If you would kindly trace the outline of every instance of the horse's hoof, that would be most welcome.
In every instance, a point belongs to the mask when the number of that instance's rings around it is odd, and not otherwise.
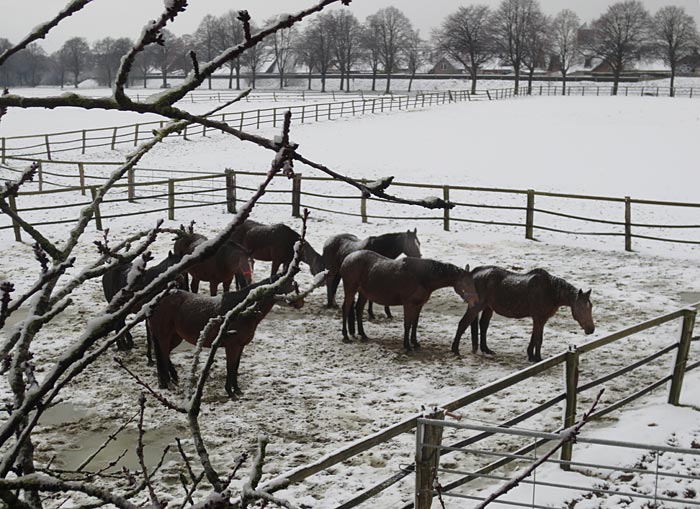
[[[461,354],[460,354],[459,350],[453,349],[451,349],[451,352],[457,357],[461,357]]]
[[[349,343],[353,342],[348,338],[350,337],[344,337],[342,340],[343,343]]]
[[[422,347],[421,346],[420,344],[416,342],[416,343],[413,344],[413,346],[414,350],[418,350]]]
[[[495,354],[495,352],[487,348],[483,349],[482,348],[482,353],[486,355],[494,356]]]
[[[149,359],[148,361],[147,359],[147,366],[154,366],[155,364],[155,362],[154,361]]]
[[[369,339],[367,335],[362,334],[361,336],[360,334],[360,340],[361,342],[365,342]]]

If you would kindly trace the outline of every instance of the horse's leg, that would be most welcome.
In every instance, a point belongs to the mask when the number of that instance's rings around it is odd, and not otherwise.
[[[210,284],[210,296],[214,297],[217,295],[218,291],[218,287],[219,283],[217,282],[211,281]]]
[[[480,346],[482,353],[494,355],[494,352],[488,348],[487,343],[487,332],[489,325],[491,319],[493,314],[493,309],[487,306],[483,310],[482,315],[479,321],[480,333]]]
[[[360,336],[361,340],[367,340],[367,336],[364,330],[363,319],[364,307],[368,299],[360,292],[358,295],[357,303],[355,307],[355,315],[357,322],[357,329]],[[370,303],[371,306],[371,300]]]
[[[247,286],[247,284],[245,278],[243,274],[239,272],[238,271],[235,275],[236,288],[237,290],[241,290]]]
[[[544,319],[533,317],[533,327],[531,339],[527,349],[528,355],[528,360],[534,362],[538,362],[542,360],[541,355],[541,347],[543,336],[543,330],[546,323],[546,319]]]
[[[191,288],[191,292],[194,293],[198,293],[199,285],[200,280],[192,276]]]
[[[370,301],[368,301],[368,305],[367,309],[368,315],[368,319],[371,321],[375,320],[375,316],[373,310],[373,303],[370,299]]]
[[[170,350],[168,342],[168,333],[159,334],[164,331],[158,331],[157,327],[152,329],[152,339],[154,347],[154,351],[156,360],[156,365],[159,382],[159,387],[162,389],[167,389],[170,378],[169,368],[170,362],[169,353],[170,355]]]
[[[282,263],[278,260],[272,260],[271,263],[271,276],[274,276],[278,271],[281,264]]]
[[[338,307],[335,297],[337,290],[341,280],[340,274],[335,274],[327,280],[326,287],[327,285],[327,307],[331,308]]]
[[[345,297],[342,307],[342,333],[344,342],[349,342],[348,329],[350,329],[350,333],[354,335],[355,331],[354,302],[354,292],[349,292],[346,288]]]
[[[475,322],[476,319],[480,310],[473,306],[469,306],[459,323],[455,336],[452,343],[451,349],[454,354],[459,355],[459,348],[461,337],[468,326]],[[478,340],[472,328],[472,350],[474,354],[478,351]]]
[[[146,332],[147,354],[147,366],[153,366],[154,362],[152,353],[153,339],[148,321],[147,319],[145,322],[146,328]]]
[[[129,343],[126,336],[130,332],[126,332],[119,336],[116,341],[116,346],[118,351],[124,351],[129,349],[128,345]],[[120,319],[115,324],[115,332],[116,332],[124,328],[125,324],[125,319]]]
[[[414,320],[413,309],[408,307],[407,305],[404,305],[404,350],[409,353],[411,350],[409,339],[412,326]]]
[[[393,317],[389,306],[385,306],[384,308],[386,316],[388,319],[392,319]]]
[[[227,293],[230,291],[232,280],[233,282],[233,277],[232,275],[231,279],[226,280],[222,282],[222,293]]]
[[[239,387],[237,382],[238,370],[243,349],[243,345],[236,344],[232,344],[226,347],[227,373],[225,385],[225,389],[228,395],[231,399],[235,399],[237,395],[242,395],[242,392]]]
[[[420,312],[423,306],[417,308],[415,312],[415,316],[412,322],[411,329],[411,342],[415,350],[420,349],[420,345],[417,341],[417,327],[419,319]]]

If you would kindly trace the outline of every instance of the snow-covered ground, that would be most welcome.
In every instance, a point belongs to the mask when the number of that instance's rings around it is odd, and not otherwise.
[[[537,98],[487,103],[452,104],[432,109],[294,126],[292,136],[304,155],[345,174],[369,178],[395,174],[396,180],[500,187],[694,201],[697,179],[694,140],[700,126],[700,102],[682,98]],[[251,450],[261,430],[272,436],[265,476],[275,476],[410,415],[422,404],[440,404],[527,366],[528,322],[495,318],[488,335],[496,357],[472,356],[463,340],[463,357],[452,357],[448,348],[464,307],[451,290],[440,290],[425,307],[419,327],[422,351],[408,356],[401,347],[402,319],[367,324],[368,343],[341,344],[338,311],[324,309],[324,292],[313,293],[302,310],[274,308],[242,358],[240,380],[245,396],[233,402],[225,398],[223,354],[215,365],[205,396],[202,425],[215,464],[224,471],[242,450]],[[424,256],[463,265],[497,264],[520,270],[542,267],[584,289],[591,288],[598,337],[681,307],[681,295],[700,291],[698,253],[649,242],[639,244],[635,253],[622,252],[621,239],[599,244],[590,240],[535,233],[542,243],[523,240],[523,232],[456,224],[446,233],[439,221],[378,220],[362,225],[357,218],[312,214],[308,239],[317,250],[333,233],[348,232],[363,236],[418,227]],[[139,389],[105,356],[70,386],[61,406],[38,434],[37,456],[44,461],[55,454],[58,463],[73,468],[92,446],[132,414]],[[331,507],[412,462],[413,435],[407,435],[315,476],[285,493],[290,499],[315,507]],[[144,164],[172,170],[221,171],[226,167],[262,171],[268,167],[271,153],[218,136],[169,141],[150,155]],[[622,412],[589,428],[618,438],[663,443],[674,433],[697,441],[698,375],[689,375],[682,402],[696,407],[669,411],[662,391],[638,405],[633,422],[617,421]],[[464,409],[464,418],[497,424],[564,390],[560,368]],[[680,324],[675,323],[627,338],[582,357],[581,383],[596,379],[677,340]],[[40,336],[34,355],[40,376],[72,336],[103,309],[100,283],[91,281],[76,296],[74,305]],[[32,282],[32,247],[13,242],[10,230],[2,230],[0,278],[10,280],[21,290]],[[545,330],[544,357],[588,340],[564,309],[552,319]],[[154,450],[187,433],[184,420],[152,403],[148,412],[148,435]],[[665,357],[607,387],[607,398],[616,399],[669,372],[673,359]],[[178,211],[178,221],[165,223],[172,227],[195,218],[197,230],[212,236],[230,218],[220,207]],[[106,221],[114,241],[154,224],[157,216],[143,215]],[[142,327],[135,334],[140,348],[121,357],[150,383],[156,384],[155,370],[145,365]],[[372,507],[392,507],[411,499],[411,482],[405,481],[371,502]],[[260,206],[253,217],[265,222],[283,222],[298,227],[285,208]],[[527,422],[525,427],[551,430],[560,426],[562,410],[560,406]],[[27,129],[38,121],[31,113],[11,110],[2,125]],[[161,476],[173,486],[172,499],[179,498],[178,459],[173,455]],[[89,233],[79,247],[77,268],[93,257],[98,233]],[[181,373],[186,369],[192,351],[180,346],[172,358]],[[163,257],[171,245],[167,235],[156,244],[156,258]],[[118,161],[126,149],[87,156]],[[53,239],[66,234],[64,225],[41,229]],[[673,427],[656,426],[650,435],[648,423],[672,419]],[[370,201],[370,213],[383,213],[390,209]],[[47,112],[60,118],[69,123],[72,112]],[[469,459],[457,454],[460,468],[469,469]],[[310,276],[304,271],[299,282],[309,284]],[[305,175],[315,175],[309,168],[297,167]],[[582,394],[581,409],[591,399]],[[52,211],[56,219],[67,212]],[[96,124],[105,121],[95,112]]]

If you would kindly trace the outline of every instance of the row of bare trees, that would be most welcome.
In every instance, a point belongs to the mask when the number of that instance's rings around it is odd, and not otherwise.
[[[440,28],[432,32],[435,47],[465,67],[472,79],[472,92],[476,89],[477,76],[483,65],[495,58],[514,68],[516,94],[522,71],[528,73],[528,93],[530,93],[535,69],[546,67],[558,70],[561,74],[565,94],[567,75],[574,65],[595,59],[607,65],[614,77],[613,93],[616,94],[620,76],[634,61],[644,57],[662,58],[671,69],[671,90],[680,60],[697,52],[700,45],[700,38],[694,18],[681,7],[675,6],[661,7],[652,17],[639,0],[625,0],[612,5],[588,27],[582,24],[577,14],[569,9],[564,9],[553,17],[544,15],[537,0],[503,0],[494,12],[486,4],[461,7],[446,17]]]

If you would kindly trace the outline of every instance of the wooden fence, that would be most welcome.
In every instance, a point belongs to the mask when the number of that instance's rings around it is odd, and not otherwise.
[[[225,122],[238,129],[258,129],[269,124],[273,127],[281,126],[287,111],[292,112],[292,121],[298,123],[315,122],[343,117],[418,108],[455,102],[468,101],[483,97],[483,93],[473,94],[465,90],[416,94],[412,96],[404,95],[385,95],[325,103],[314,103],[217,114],[208,118]],[[40,157],[52,161],[56,154],[70,152],[86,153],[88,149],[102,148],[114,150],[117,146],[126,145],[137,146],[139,142],[150,139],[152,129],[161,128],[166,124],[165,120],[103,128],[67,131],[63,132],[0,138],[0,163],[5,164],[11,157]],[[185,139],[192,136],[206,136],[214,130],[205,126],[189,126],[173,136],[179,136]],[[507,91],[491,91],[489,97],[493,99],[507,97]]]
[[[275,200],[263,200],[260,205],[287,208],[293,217],[299,217],[303,208],[332,215],[355,217],[364,223],[374,220],[439,221],[445,231],[450,231],[453,224],[469,224],[520,230],[527,239],[534,240],[537,231],[586,237],[620,238],[625,250],[632,251],[635,239],[700,246],[700,224],[668,221],[669,211],[700,210],[700,203],[694,203],[615,197],[544,192],[533,190],[396,182],[391,185],[402,190],[401,194],[416,193],[438,195],[455,206],[451,209],[433,211],[411,208],[409,215],[390,215],[374,213],[373,208],[380,207],[384,212],[388,206],[400,211],[401,207],[384,200],[363,197],[359,192],[338,194],[334,188],[338,183],[333,178],[309,177],[298,174],[289,187],[268,191]],[[126,182],[115,186],[116,194],[104,204],[135,202],[167,203],[167,205],[136,212],[118,212],[100,218],[99,207],[96,213],[96,226],[101,229],[101,220],[140,214],[166,214],[173,221],[178,210],[211,206],[225,206],[229,212],[235,212],[237,203],[244,202],[256,187],[255,182],[265,173],[228,170],[223,173],[206,174],[142,168],[128,172]],[[88,205],[87,201],[21,208],[22,198],[44,194],[57,197],[59,193],[79,193],[84,197],[108,177],[86,173],[86,165],[104,165],[108,163],[64,162],[73,172],[51,172],[44,169],[44,160],[37,175],[37,191],[20,192],[14,206],[20,205],[19,212],[34,212],[56,208],[65,209]],[[635,210],[644,207],[664,210],[665,223],[634,221]],[[591,203],[590,209],[619,215],[618,219],[572,213],[577,203]],[[569,229],[545,221],[548,217],[567,224],[603,226],[608,230]],[[32,222],[35,227],[52,224],[71,223],[73,219]],[[687,231],[685,238],[667,235],[666,231]],[[556,200],[558,207],[537,204],[544,200]],[[147,172],[152,177],[148,182],[142,178]],[[0,231],[14,226],[0,224]],[[19,230],[15,229],[17,241],[22,239]],[[55,182],[59,177],[69,184]]]
[[[428,414],[432,418],[444,418],[445,412],[454,412],[475,404],[491,396],[496,396],[517,384],[563,366],[565,371],[563,392],[498,425],[502,427],[515,426],[563,402],[563,429],[570,426],[576,421],[578,397],[582,393],[597,388],[623,375],[638,369],[668,354],[675,352],[675,360],[669,374],[642,387],[621,399],[614,401],[607,400],[607,405],[593,414],[591,419],[598,419],[670,382],[668,402],[673,405],[679,405],[684,376],[689,371],[700,367],[700,361],[689,362],[689,351],[699,302],[689,307],[672,312],[597,339],[544,360],[506,377],[473,390],[454,400],[440,405],[437,412]],[[631,364],[584,384],[579,384],[579,366],[581,356],[643,331],[651,330],[676,319],[682,319],[682,330],[679,340]],[[427,415],[423,413],[414,415],[326,455],[312,463],[298,467],[264,483],[260,489],[297,483],[313,475],[369,450],[398,436],[415,430],[419,419]],[[360,505],[415,472],[421,470],[422,464],[406,466],[389,478],[363,491],[335,509],[348,509]],[[430,507],[433,495],[433,476],[417,474],[416,492],[430,495],[422,497],[418,504],[413,503],[405,505],[404,509],[415,507],[422,509]],[[482,441],[493,434],[484,432],[446,447],[456,449]],[[443,486],[443,490],[448,491],[469,482],[478,476],[467,476]],[[491,464],[478,472],[485,474],[512,460],[505,458]],[[513,454],[525,455],[543,443],[538,442],[521,448]],[[573,450],[571,444],[562,450],[562,459],[571,461]]]

